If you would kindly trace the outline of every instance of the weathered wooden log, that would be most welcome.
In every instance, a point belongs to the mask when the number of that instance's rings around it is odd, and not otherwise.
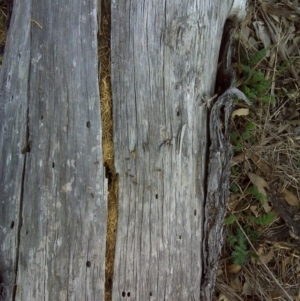
[[[107,198],[107,186],[103,171],[101,140],[100,108],[98,82],[97,33],[97,0],[76,1],[70,0],[57,1],[57,0],[21,1],[15,0],[0,79],[1,96],[0,109],[0,239],[1,246],[0,263],[1,284],[0,300],[104,300],[104,275]]]
[[[233,18],[244,9],[245,0],[237,11],[232,8],[232,0],[218,2],[189,0],[182,3],[178,0],[168,2],[135,0],[130,2],[112,1],[112,66],[116,168],[119,175],[119,213],[113,293],[113,300],[197,300],[211,300],[217,264],[223,237],[222,228],[227,192],[230,152],[227,125],[231,106],[224,95],[211,109],[206,96],[213,96],[222,31],[227,17]],[[106,183],[103,173],[97,63],[97,6],[95,0],[83,1],[15,1],[4,61],[0,75],[0,239],[1,243],[0,264],[0,300],[104,300],[104,265],[106,222]],[[219,116],[225,106],[224,130]]]
[[[113,287],[113,300],[164,300],[180,301],[187,300],[211,300],[223,236],[222,223],[224,218],[228,186],[230,151],[228,140],[228,129],[222,129],[219,113],[224,105],[226,114],[224,121],[228,123],[230,105],[224,96],[213,108],[210,118],[206,96],[213,97],[220,45],[224,25],[227,18],[238,18],[245,13],[245,1],[240,1],[240,10],[232,6],[232,0],[222,1],[179,0],[167,1],[112,1],[112,31],[111,38],[113,110],[116,170],[119,174],[119,213]],[[209,139],[218,139],[210,145]]]

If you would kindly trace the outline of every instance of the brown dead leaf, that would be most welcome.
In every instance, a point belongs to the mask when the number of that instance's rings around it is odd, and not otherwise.
[[[269,186],[267,182],[261,177],[251,172],[248,172],[247,174],[250,180],[253,184],[257,186],[258,190],[262,193],[264,193],[259,190],[261,189],[268,188],[269,190]],[[266,196],[266,193],[265,194]]]
[[[287,271],[286,266],[291,263],[292,259],[291,257],[285,257],[281,262],[281,272],[282,278],[285,284],[286,282],[287,284],[286,269]]]
[[[242,153],[239,154],[233,157],[231,161],[231,166],[234,166],[242,162],[248,158],[248,156],[246,156],[246,154],[242,152]]]
[[[236,194],[231,194],[229,198],[228,205],[228,210],[233,211],[234,211],[238,204],[239,204],[239,200],[240,196]]]
[[[252,264],[262,265],[263,263],[268,264],[274,257],[274,250],[272,247],[271,250],[265,255],[263,255],[264,252],[262,248],[260,248],[257,253],[260,255],[259,258],[259,260],[254,259],[256,258],[251,257],[251,260]]]
[[[251,170],[251,165],[249,161],[250,160],[245,160],[243,163],[243,167],[245,172],[249,172],[247,171]]]
[[[267,164],[264,162],[257,156],[253,154],[252,153],[251,158],[252,160],[258,168],[266,174],[270,174],[271,173],[271,169],[268,164]]]
[[[231,301],[231,300],[227,298],[224,294],[221,293],[219,296],[219,299],[217,300],[222,301]]]
[[[243,286],[242,294],[245,295],[253,295],[254,293],[254,285],[251,285],[250,282],[252,280],[247,278],[249,277],[246,277],[246,280]]]
[[[257,188],[259,193],[263,194],[266,198],[267,200],[267,193],[265,189],[266,188],[270,189],[269,188],[269,186],[267,182],[261,177],[253,173],[249,172],[247,174],[250,180]],[[266,212],[270,212],[272,208],[269,205],[267,201],[264,201],[262,205],[265,211]]]
[[[229,264],[226,268],[228,274],[235,274],[237,273],[241,270],[241,266],[232,264],[230,266]]]
[[[247,108],[241,108],[239,109],[238,109],[234,111],[233,112],[231,117],[234,118],[236,116],[245,116],[249,115],[249,109]]]
[[[282,292],[280,290],[276,289],[274,291],[269,294],[271,294],[271,298],[273,298],[270,300],[277,300],[282,296]]]
[[[258,217],[259,215],[259,213],[257,209],[259,207],[255,206],[250,206],[250,209],[252,213],[253,213],[255,217]]]
[[[299,199],[291,192],[285,188],[284,189],[283,188],[281,192],[283,195],[285,200],[289,205],[294,206],[299,206],[300,202],[299,204]]]

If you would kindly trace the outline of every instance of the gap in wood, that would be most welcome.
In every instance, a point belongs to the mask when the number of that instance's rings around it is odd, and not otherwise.
[[[1,1],[0,4],[0,66],[2,65],[2,61],[5,47],[6,42],[7,26],[9,25],[10,13],[10,8],[7,3],[4,2],[6,1]]]
[[[118,208],[118,176],[115,172],[114,161],[113,126],[112,113],[111,79],[110,70],[110,0],[101,1],[101,20],[100,33],[98,39],[98,50],[99,60],[101,65],[99,86],[100,86],[101,109],[102,129],[102,137],[103,159],[106,172],[106,176],[108,179],[108,215],[107,224],[106,247],[105,272],[105,301],[112,301],[112,285],[114,261],[116,239]]]

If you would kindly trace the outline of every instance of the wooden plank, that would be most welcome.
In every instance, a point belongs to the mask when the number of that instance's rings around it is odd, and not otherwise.
[[[116,170],[119,174],[119,212],[113,288],[113,300],[170,300],[208,300],[213,291],[215,274],[221,242],[217,241],[223,235],[216,233],[207,226],[210,211],[206,209],[208,168],[208,130],[207,126],[208,110],[206,104],[203,100],[206,95],[213,96],[221,38],[224,24],[231,6],[232,1],[186,1],[118,1],[112,0],[112,79],[115,156]],[[220,202],[223,206],[222,211],[218,218],[218,230],[221,225],[225,210],[224,203]],[[207,247],[209,243],[211,249],[218,248],[211,257],[207,256]],[[227,167],[221,179],[228,178]],[[204,233],[204,223],[211,234]],[[201,293],[201,284],[205,284],[205,291]],[[213,272],[207,273],[209,268],[213,268]]]
[[[1,153],[0,168],[1,175],[0,186],[0,230],[1,252],[0,262],[2,283],[1,296],[3,300],[104,300],[104,276],[107,206],[107,184],[104,176],[102,159],[97,47],[97,0],[78,1],[62,0],[16,1],[15,2],[1,75],[0,87],[3,91],[0,109],[1,124],[0,149]]]

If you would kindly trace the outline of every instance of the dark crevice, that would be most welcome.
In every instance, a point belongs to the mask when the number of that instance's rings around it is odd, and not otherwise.
[[[11,19],[13,8],[13,0],[0,0],[0,6],[2,10],[2,13],[5,14],[5,36],[6,36],[10,26]],[[2,45],[3,41],[0,45],[0,55],[3,55],[4,53],[5,47],[5,43],[3,44]]]
[[[116,238],[117,226],[118,204],[117,198],[118,176],[115,171],[114,161],[113,138],[113,125],[112,121],[113,117],[110,75],[110,42],[111,20],[111,0],[103,0],[101,3],[101,24],[99,24],[98,46],[99,68],[100,91],[102,126],[102,138],[103,160],[105,171],[105,176],[108,182],[108,205],[106,243],[105,266],[105,301],[111,301],[112,299],[114,262]]]
[[[30,81],[31,69],[31,65],[29,60],[28,73],[27,77],[28,81],[27,90],[27,96],[26,94],[27,100],[26,120],[25,129],[25,141],[23,149],[21,151],[24,156],[23,168],[22,175],[20,191],[20,197],[18,217],[18,224],[16,248],[15,266],[14,269],[15,274],[14,285],[13,290],[12,301],[16,301],[17,286],[17,282],[19,267],[19,258],[21,239],[21,230],[23,223],[23,210],[24,196],[25,186],[26,166],[27,158],[31,150],[30,131],[30,120],[29,105],[31,86]],[[31,38],[31,32],[30,34],[29,42],[28,46],[30,50]],[[31,53],[29,53],[30,58]]]
[[[17,280],[19,264],[19,253],[21,237],[21,230],[23,222],[23,203],[25,180],[25,176],[26,162],[27,156],[25,153],[22,175],[21,186],[20,195],[20,199],[19,208],[17,237],[16,250],[15,265],[14,269],[15,275],[13,291],[12,301],[15,301],[17,289]],[[27,126],[27,130],[28,132],[28,128]]]
[[[16,249],[15,266],[14,268],[15,272],[15,276],[12,301],[16,301],[15,300],[17,289],[17,280],[19,264],[19,252],[21,240],[21,230],[23,222],[23,201],[24,195],[25,179],[26,165],[27,157],[27,153],[30,152],[29,131],[29,107],[27,107],[26,118],[25,140],[25,145],[26,151],[25,153],[21,152],[24,154],[24,159],[22,175],[20,194],[19,212],[18,217],[18,227]],[[30,72],[30,67],[29,69],[29,74]]]
[[[105,171],[105,176],[108,181],[108,191],[111,187],[112,180],[113,178],[113,174],[107,163],[104,163]]]

